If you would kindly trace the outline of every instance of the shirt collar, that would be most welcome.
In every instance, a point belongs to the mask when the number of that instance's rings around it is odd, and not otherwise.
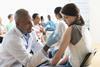
[[[23,34],[16,26],[15,29],[14,29],[18,36],[23,37]]]

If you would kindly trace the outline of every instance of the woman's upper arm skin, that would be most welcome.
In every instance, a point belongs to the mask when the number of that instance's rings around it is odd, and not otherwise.
[[[72,27],[68,27],[63,36],[62,42],[61,43],[59,49],[52,60],[51,63],[52,64],[54,65],[58,63],[58,62],[61,58],[61,57],[66,49],[69,43],[70,43],[71,35]]]

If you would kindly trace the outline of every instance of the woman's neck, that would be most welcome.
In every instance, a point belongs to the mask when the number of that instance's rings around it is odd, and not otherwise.
[[[35,26],[36,25],[39,24],[35,21],[33,21]]]

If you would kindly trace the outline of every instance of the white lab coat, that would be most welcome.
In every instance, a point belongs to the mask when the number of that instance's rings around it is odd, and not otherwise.
[[[30,51],[30,47],[31,49],[34,53],[36,53],[43,48],[44,44],[42,43],[40,39],[38,39],[38,38],[35,31],[31,31],[33,32],[29,35],[32,35],[30,36],[28,45],[29,45],[28,51]]]
[[[39,64],[40,64],[42,59],[45,58],[44,62],[46,59],[47,61],[47,57],[45,55],[44,51],[42,50],[39,51],[33,55],[30,54],[25,47],[25,44],[23,38],[23,34],[16,28],[13,29],[7,33],[4,39],[1,47],[0,48],[0,67],[22,67],[22,65],[25,65],[25,67],[35,67]]]

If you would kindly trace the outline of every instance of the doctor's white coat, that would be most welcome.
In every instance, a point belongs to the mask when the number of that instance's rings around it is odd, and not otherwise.
[[[0,47],[0,67],[22,67],[23,64],[25,67],[35,67],[39,64],[40,64],[42,59],[45,58],[46,61],[47,59],[47,57],[45,55],[43,50],[42,49],[38,51],[38,52],[33,55],[30,54],[28,50],[31,50],[29,49],[30,48],[26,49],[24,40],[23,39],[23,34],[16,28],[13,29],[7,33],[5,37],[4,38],[2,45]]]

